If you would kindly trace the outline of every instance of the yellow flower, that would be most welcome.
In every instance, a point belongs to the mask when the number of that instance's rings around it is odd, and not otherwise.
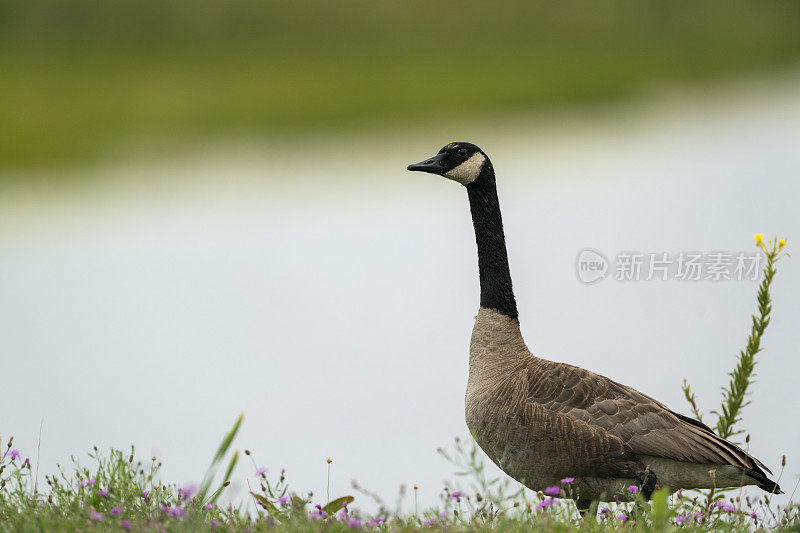
[[[759,233],[754,236],[754,240],[755,239],[757,245],[762,245],[763,237],[764,236],[763,233]]]
[[[779,245],[781,248],[785,246],[787,242],[787,239],[785,238],[781,239],[780,238]]]

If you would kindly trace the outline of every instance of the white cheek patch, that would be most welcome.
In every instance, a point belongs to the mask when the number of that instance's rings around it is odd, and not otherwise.
[[[444,174],[445,177],[458,182],[464,185],[466,185],[474,181],[478,177],[485,162],[485,157],[481,152],[477,152],[468,159],[458,166]]]

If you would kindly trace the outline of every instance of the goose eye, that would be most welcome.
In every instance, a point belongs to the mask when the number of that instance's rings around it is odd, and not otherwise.
[[[462,156],[466,156],[467,154],[467,150],[465,149],[460,149],[458,152],[459,155]]]

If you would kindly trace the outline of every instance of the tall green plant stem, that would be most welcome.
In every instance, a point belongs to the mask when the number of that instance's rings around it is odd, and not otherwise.
[[[746,398],[750,386],[753,382],[754,372],[756,363],[755,356],[761,349],[761,340],[769,323],[772,304],[770,293],[771,284],[776,273],[775,263],[781,258],[790,255],[784,251],[786,239],[771,238],[766,245],[763,240],[763,234],[757,234],[755,238],[756,244],[766,258],[766,263],[763,269],[763,278],[757,294],[758,311],[752,318],[752,323],[746,346],[740,353],[734,370],[729,373],[730,381],[722,391],[721,411],[710,411],[717,416],[716,431],[719,436],[726,439],[744,432],[744,430],[735,430],[736,424],[741,421],[742,410],[750,403]],[[697,398],[686,379],[683,380],[682,390],[695,418],[702,422],[702,413],[697,403]]]
[[[755,356],[761,349],[761,340],[770,320],[770,315],[772,308],[770,293],[771,284],[776,273],[775,263],[781,255],[781,251],[785,243],[784,239],[779,242],[773,238],[768,248],[757,235],[756,240],[757,244],[765,254],[767,262],[763,269],[764,277],[759,287],[757,296],[758,308],[757,314],[753,315],[751,329],[746,346],[740,353],[737,364],[733,371],[729,373],[730,379],[729,384],[723,388],[722,397],[721,411],[711,411],[717,415],[716,433],[721,437],[727,439],[744,431],[735,429],[736,424],[741,421],[741,412],[750,402],[746,400],[748,389],[753,382],[754,371],[756,364]]]

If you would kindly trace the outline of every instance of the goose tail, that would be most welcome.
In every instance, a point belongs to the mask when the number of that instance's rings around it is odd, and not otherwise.
[[[778,484],[767,477],[765,473],[759,469],[758,470],[750,469],[745,469],[745,474],[758,482],[756,486],[769,493],[774,494],[783,494],[783,492]]]

